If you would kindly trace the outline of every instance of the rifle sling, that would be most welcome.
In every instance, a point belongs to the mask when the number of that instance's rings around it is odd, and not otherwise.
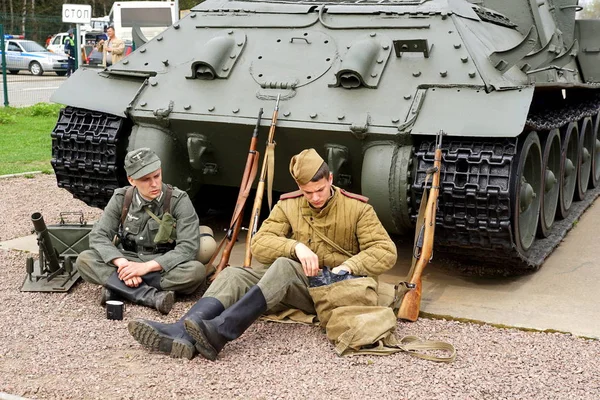
[[[267,166],[267,192],[269,208],[271,211],[272,207],[272,195],[274,176],[274,164],[275,151],[274,153],[276,143],[274,141],[267,144],[266,155],[268,163]]]

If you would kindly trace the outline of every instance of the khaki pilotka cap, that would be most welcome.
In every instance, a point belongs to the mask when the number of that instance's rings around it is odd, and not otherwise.
[[[133,179],[138,179],[161,168],[161,162],[158,156],[149,148],[140,148],[127,153],[124,163],[126,174]]]
[[[298,184],[304,185],[310,182],[324,162],[315,149],[311,148],[302,151],[302,152],[292,157],[289,168],[291,175]]]

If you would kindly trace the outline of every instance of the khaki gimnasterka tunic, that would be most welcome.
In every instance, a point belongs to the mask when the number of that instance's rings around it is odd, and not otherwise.
[[[254,285],[259,286],[265,298],[268,311],[273,312],[294,308],[309,314],[315,314],[313,301],[308,292],[308,280],[295,256],[294,247],[299,242],[305,243],[319,258],[319,265],[333,268],[345,263],[355,275],[376,276],[391,268],[396,262],[396,247],[385,230],[365,197],[342,191],[334,186],[333,196],[321,211],[311,207],[300,191],[283,195],[252,240],[252,253],[257,261],[269,265],[266,269],[230,267],[223,270],[205,293],[204,297],[215,297],[227,308],[236,302]],[[350,257],[338,251],[319,237],[304,217],[311,219],[312,224],[334,242],[354,256]]]
[[[395,263],[397,255],[396,247],[383,227],[371,205],[367,204],[365,197],[346,192],[334,186],[334,195],[322,210],[318,210],[311,207],[300,191],[283,195],[252,240],[252,254],[260,263],[271,264],[279,257],[295,258],[294,248],[298,241],[309,247],[319,258],[319,266],[337,267],[343,263],[349,267],[355,275],[377,276],[390,269]],[[355,256],[350,258],[327,243],[315,233],[307,220],[317,229],[339,246]]]
[[[137,189],[134,189],[132,201],[123,226],[123,232],[129,240],[135,242],[138,252],[124,250],[122,246],[116,247],[112,242],[119,228],[125,193],[128,187],[116,189],[99,221],[95,224],[89,236],[90,250],[81,253],[77,261],[79,270],[84,280],[102,285],[117,268],[109,262],[116,258],[124,257],[132,261],[145,262],[154,260],[162,266],[161,289],[190,293],[196,290],[204,280],[206,272],[205,267],[196,258],[199,245],[199,219],[186,192],[173,187],[170,210],[176,221],[176,246],[171,250],[164,253],[154,253],[154,238],[160,225],[145,210],[146,206],[160,219],[163,214],[163,206],[167,186],[163,183],[161,196],[149,202],[139,195]]]

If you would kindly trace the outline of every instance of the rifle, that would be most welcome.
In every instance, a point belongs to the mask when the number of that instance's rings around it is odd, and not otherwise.
[[[269,173],[268,184],[268,198],[269,208],[272,208],[272,187],[274,175],[274,152],[275,144],[274,140],[275,128],[278,116],[280,96],[278,94],[275,106],[270,127],[266,151],[257,188],[255,200],[253,206],[245,247],[245,252],[244,267],[250,268],[252,259],[251,250],[251,241],[258,229],[260,212],[263,198],[266,177]]]
[[[237,239],[241,227],[245,205],[251,188],[257,174],[259,156],[259,152],[256,150],[260,124],[263,112],[262,107],[259,111],[257,121],[252,136],[246,163],[243,174],[240,189],[230,224],[225,236],[221,241],[208,264],[212,265],[220,251],[222,246],[226,242],[220,261],[212,278],[214,280],[223,269],[229,265],[228,263],[232,249]]]
[[[413,255],[413,263],[408,275],[409,279],[407,282],[403,282],[404,286],[408,289],[401,301],[397,316],[398,318],[414,322],[418,319],[420,307],[422,288],[422,283],[421,276],[427,264],[432,258],[433,253],[434,233],[436,221],[436,211],[439,192],[442,153],[441,149],[443,130],[436,135],[436,144],[434,162],[433,167],[427,170],[427,176],[425,180],[424,190],[416,230],[418,233],[415,239]],[[426,190],[428,178],[432,175],[432,183],[428,197]]]

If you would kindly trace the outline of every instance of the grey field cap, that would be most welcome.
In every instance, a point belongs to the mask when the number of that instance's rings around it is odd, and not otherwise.
[[[161,162],[158,156],[149,148],[139,148],[127,153],[124,164],[127,175],[133,179],[138,179],[161,168]]]

